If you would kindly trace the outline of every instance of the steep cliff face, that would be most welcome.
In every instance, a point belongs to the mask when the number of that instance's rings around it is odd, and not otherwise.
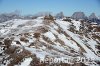
[[[92,13],[89,17],[88,20],[92,21],[90,22],[95,22],[99,24],[100,24],[100,19],[94,14],[96,13]]]
[[[57,13],[55,17],[55,18],[60,19],[64,18],[64,16],[63,12],[59,12],[61,13]]]
[[[88,22],[92,22],[100,24],[100,21],[99,17],[96,16],[95,13],[91,13],[90,16],[86,17],[88,16],[85,16],[84,12],[74,12],[72,16],[71,17],[72,19],[81,20],[79,19],[86,20]]]
[[[98,19],[95,14],[96,13],[92,13],[89,17],[89,19]]]
[[[76,21],[70,18],[68,18],[72,21],[67,21],[56,19],[56,20],[50,17],[39,17],[37,18],[32,20],[28,20],[16,19],[12,20],[2,23],[0,23],[0,65],[3,66],[48,66],[52,65],[59,66],[59,65],[64,66],[64,65],[69,66],[71,65],[76,66],[86,66],[86,65],[90,66],[94,65],[95,66],[99,66],[100,60],[100,47],[100,33],[98,25],[95,27],[84,21]],[[47,60],[47,63],[43,63],[45,59],[51,59],[55,60],[56,59],[60,59],[59,64],[58,62],[54,62],[54,63]],[[79,60],[78,58],[87,58],[88,61],[82,61],[81,59]],[[71,62],[61,62],[66,60],[67,59],[71,60]],[[78,15],[82,17],[80,18],[83,18],[84,14],[79,15],[81,14]]]
[[[71,17],[74,19],[78,19],[76,20],[81,19],[87,19],[87,18],[84,13],[85,12],[75,12]]]

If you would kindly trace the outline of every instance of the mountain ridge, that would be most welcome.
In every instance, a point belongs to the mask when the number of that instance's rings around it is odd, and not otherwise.
[[[37,66],[36,64],[38,64],[38,66],[44,66],[47,65],[47,66],[52,65],[56,65],[56,63],[40,63],[39,60],[44,60],[47,58],[51,59],[49,58],[58,59],[58,58],[62,59],[62,57],[64,62],[66,59],[67,58],[74,58],[73,61],[74,62],[66,63],[65,64],[65,65],[69,65],[78,66],[78,63],[75,62],[74,59],[79,57],[88,58],[93,58],[93,62],[79,62],[79,66],[85,65],[84,66],[88,65],[89,66],[94,65],[99,66],[100,57],[99,52],[100,39],[99,39],[100,37],[99,32],[100,34],[99,27],[100,29],[99,25],[95,24],[95,27],[94,24],[88,23],[83,20],[76,21],[76,20],[69,18],[60,19],[56,19],[51,15],[48,16],[43,17],[39,17],[35,19],[31,19],[27,20],[23,19],[16,19],[1,23],[0,24],[0,36],[0,41],[2,44],[0,45],[1,53],[2,57],[0,57],[2,62],[0,62],[1,65],[4,66],[25,66],[27,65],[33,66]],[[27,61],[26,65],[25,64],[26,60]],[[92,30],[89,29],[91,28]],[[60,64],[59,62],[58,64]],[[62,64],[64,64],[63,62]],[[43,65],[44,64],[46,65]]]

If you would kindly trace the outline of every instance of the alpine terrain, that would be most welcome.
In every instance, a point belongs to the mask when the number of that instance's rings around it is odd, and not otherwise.
[[[57,18],[49,14],[50,15],[45,16],[37,17],[30,19],[26,19],[18,18],[5,21],[0,23],[0,66],[100,66],[100,26],[98,23],[87,20],[82,19],[87,17],[83,14],[85,13],[78,13],[79,17],[80,16],[81,20],[77,15],[73,15],[73,18],[69,17],[66,17],[62,16],[60,19],[59,15]],[[92,19],[94,16],[96,20],[96,18],[94,13],[88,18]],[[60,14],[64,15],[62,13]],[[82,15],[84,16],[81,16]],[[76,16],[78,17],[75,17]],[[76,18],[78,19],[75,19]]]

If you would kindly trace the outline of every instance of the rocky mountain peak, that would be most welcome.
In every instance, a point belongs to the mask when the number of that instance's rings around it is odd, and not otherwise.
[[[55,17],[58,19],[60,19],[64,18],[64,16],[63,12],[59,12],[61,13],[57,13]]]
[[[97,19],[96,15],[94,14],[96,13],[91,13],[91,16],[90,14],[89,19]]]
[[[85,12],[75,12],[71,17],[74,19],[86,19],[86,17],[84,13]]]

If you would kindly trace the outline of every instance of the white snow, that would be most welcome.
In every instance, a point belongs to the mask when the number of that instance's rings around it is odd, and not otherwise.
[[[83,45],[84,41],[83,43],[80,38],[76,36],[74,36],[76,35],[71,32],[67,30],[66,31],[74,40],[78,42],[78,44],[79,44],[83,47],[86,52],[87,53],[83,53],[85,54],[87,58],[95,58],[96,60],[100,60],[100,57],[97,56],[93,53],[95,52],[92,52],[89,48],[88,49],[84,43]]]
[[[56,39],[52,32],[47,32],[43,35],[49,38],[53,41]]]
[[[21,63],[22,64],[18,66],[29,66],[29,65],[32,60],[32,58],[25,58],[25,60]]]
[[[40,43],[41,42],[42,42],[46,43],[41,46],[38,46],[38,48],[34,47],[36,46],[34,45],[30,47],[29,46],[32,42],[36,41],[36,38],[33,37],[33,33],[35,30],[35,28],[38,28],[40,26],[44,26],[43,19],[43,17],[39,17],[39,18],[32,20],[27,20],[17,19],[8,21],[0,25],[6,25],[6,27],[2,27],[0,30],[0,34],[3,35],[11,34],[10,33],[12,29],[17,29],[19,30],[14,32],[17,34],[18,32],[18,34],[27,32],[32,31],[31,36],[29,36],[26,38],[30,41],[26,43],[19,40],[20,36],[14,36],[15,38],[13,42],[12,41],[12,45],[18,46],[21,47],[21,46],[26,48],[25,49],[29,51],[33,54],[36,54],[37,57],[41,59],[39,60],[44,60],[44,59],[46,55],[57,58],[57,57],[62,58],[68,57],[72,57],[73,56],[65,55],[63,52],[65,52],[74,55],[74,53],[70,53],[70,50],[73,49],[78,52],[80,49],[80,47],[76,44],[78,43],[86,52],[87,53],[83,52],[83,53],[85,57],[90,58],[95,58],[96,60],[100,60],[100,57],[99,57],[93,52],[94,50],[96,52],[95,44],[96,46],[97,44],[97,42],[89,36],[92,39],[89,39],[85,37],[79,35],[69,31],[68,29],[69,29],[71,22],[68,22],[60,20],[55,20],[55,23],[51,23],[50,25],[46,25],[49,29],[49,31],[45,33],[42,33],[43,36],[44,34],[44,36],[49,38],[54,44],[49,44],[48,42],[44,41],[42,37],[39,38]],[[21,64],[20,66],[29,66],[29,65],[32,60],[32,58],[25,58],[25,59]],[[80,26],[81,23],[78,21],[72,20],[73,25],[76,26],[76,30],[78,30],[79,32]],[[69,37],[68,37],[63,34],[63,33],[64,32],[60,33],[56,30],[60,28],[62,31],[66,32],[66,35],[67,33]],[[65,45],[60,44],[58,41],[54,41],[57,39],[59,39],[64,42]],[[16,44],[15,40],[16,41],[20,41],[21,45],[20,44]],[[48,49],[47,45],[48,46],[54,47],[52,48],[54,49]],[[86,46],[87,45],[93,49],[93,50],[92,52],[92,50]],[[23,27],[18,27],[19,25],[23,25]],[[21,49],[19,53],[23,50]],[[87,40],[87,42],[84,41]],[[61,51],[62,51],[62,52],[58,52]],[[78,54],[77,52],[76,54]],[[83,38],[80,38],[81,37]]]
[[[34,48],[30,48],[26,47],[24,48],[26,49],[32,53],[37,55],[36,56],[42,60],[44,60],[45,56],[47,55],[51,55],[51,54],[39,49]]]
[[[65,28],[63,29],[68,29],[70,24],[71,24],[71,23],[64,21],[56,20],[55,22],[61,26],[59,27]]]
[[[79,32],[80,26],[80,22],[78,21],[73,20],[72,22],[75,27],[76,25],[76,30],[78,30]]]

